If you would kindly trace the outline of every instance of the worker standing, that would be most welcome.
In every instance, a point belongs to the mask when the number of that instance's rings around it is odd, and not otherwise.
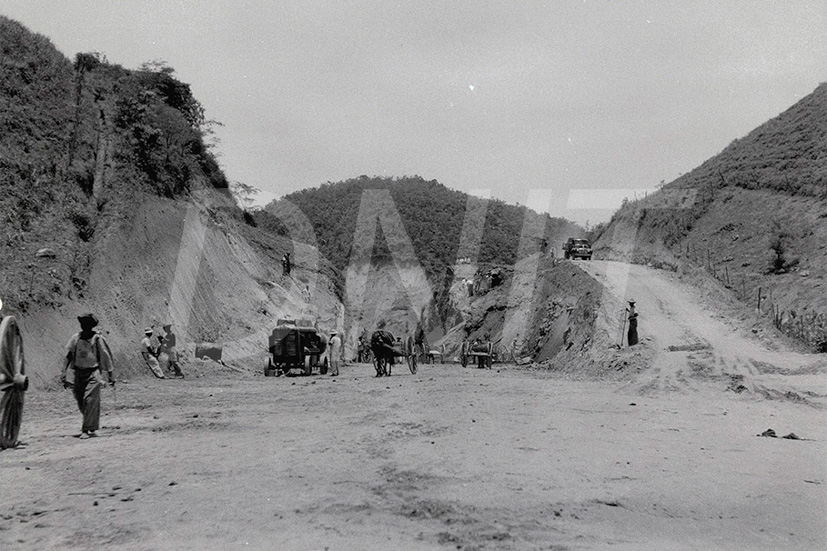
[[[154,375],[158,378],[164,379],[165,377],[157,359],[158,353],[158,347],[155,346],[152,341],[152,337],[154,332],[151,327],[147,327],[144,331],[145,336],[141,343],[141,353],[146,363]]]
[[[635,310],[635,301],[629,301],[629,308],[627,308],[629,325],[627,337],[628,346],[632,346],[638,344],[638,333],[637,329],[638,321],[638,314]]]
[[[107,373],[109,383],[114,387],[113,363],[111,353],[105,339],[94,330],[98,323],[96,315],[89,313],[77,317],[82,330],[71,337],[66,347],[66,353],[61,380],[64,386],[68,386],[67,379],[68,368],[72,368],[74,376],[72,388],[79,409],[83,417],[80,438],[84,439],[97,436],[96,432],[100,426],[100,390],[104,382],[102,370]]]
[[[331,338],[329,342],[329,351],[331,372],[331,376],[339,376],[339,369],[341,361],[341,355],[342,351],[341,348],[342,342],[336,330],[332,330],[331,333]]]
[[[177,339],[175,334],[172,330],[172,324],[167,324],[162,327],[165,333],[161,342],[161,352],[167,354],[167,359],[168,369],[172,371],[177,378],[184,378],[184,374],[179,366],[177,348]]]

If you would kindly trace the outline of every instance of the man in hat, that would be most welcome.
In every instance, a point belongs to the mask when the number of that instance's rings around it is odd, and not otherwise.
[[[151,327],[147,327],[144,331],[145,336],[141,342],[141,353],[146,363],[154,375],[158,378],[164,379],[165,377],[157,359],[158,353],[159,355],[158,348],[153,344],[152,337],[154,332]]]
[[[110,385],[115,386],[112,356],[106,340],[94,330],[98,323],[96,316],[90,313],[77,317],[82,331],[73,335],[66,347],[66,353],[61,381],[64,387],[68,386],[67,375],[69,368],[73,369],[74,381],[72,385],[74,397],[83,416],[81,438],[95,437],[100,424],[100,390],[104,382],[101,371],[106,371]]]
[[[162,326],[165,333],[161,341],[161,353],[167,354],[167,360],[168,370],[172,371],[177,378],[184,378],[184,375],[178,364],[178,357],[176,345],[177,341],[176,336],[172,330],[172,324],[166,324]]]
[[[340,360],[342,352],[341,348],[342,342],[336,330],[331,330],[331,338],[329,342],[329,354],[330,360],[331,376],[338,376],[339,374]]]

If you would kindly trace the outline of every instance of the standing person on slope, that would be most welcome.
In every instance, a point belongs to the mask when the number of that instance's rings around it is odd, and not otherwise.
[[[79,437],[83,439],[97,436],[96,432],[100,424],[100,390],[104,382],[101,371],[106,371],[109,383],[114,387],[113,363],[111,353],[105,339],[93,329],[99,323],[94,314],[90,313],[77,317],[82,331],[73,335],[66,347],[67,352],[65,358],[61,381],[67,387],[67,371],[71,367],[74,373],[73,393],[83,417],[82,424],[82,431]]]
[[[638,344],[638,332],[637,328],[638,324],[638,314],[635,310],[635,301],[629,301],[629,308],[627,308],[629,325],[627,337],[628,345],[631,346]]]

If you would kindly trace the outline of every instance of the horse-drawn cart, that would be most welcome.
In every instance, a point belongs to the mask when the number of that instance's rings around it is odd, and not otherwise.
[[[494,347],[491,341],[477,341],[471,342],[463,341],[461,348],[460,359],[463,367],[466,367],[469,361],[477,361],[477,368],[486,368],[491,369],[494,357]]]
[[[13,447],[17,445],[22,417],[24,394],[28,387],[28,378],[25,374],[25,365],[22,340],[15,316],[5,316],[0,323],[0,391],[3,395],[0,399],[0,449]]]
[[[400,339],[393,340],[393,336],[385,331],[377,331],[371,339],[371,349],[373,357],[373,364],[378,377],[391,375],[392,367],[396,358],[405,358],[410,371],[414,375],[417,371],[417,355],[413,337],[408,337],[404,342]]]

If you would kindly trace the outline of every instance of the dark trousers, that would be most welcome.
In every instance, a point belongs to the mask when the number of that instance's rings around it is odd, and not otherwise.
[[[73,393],[79,409],[83,416],[82,429],[85,432],[98,430],[100,421],[100,405],[101,387],[103,383],[99,368],[92,369],[74,369],[75,380],[74,380]]]

